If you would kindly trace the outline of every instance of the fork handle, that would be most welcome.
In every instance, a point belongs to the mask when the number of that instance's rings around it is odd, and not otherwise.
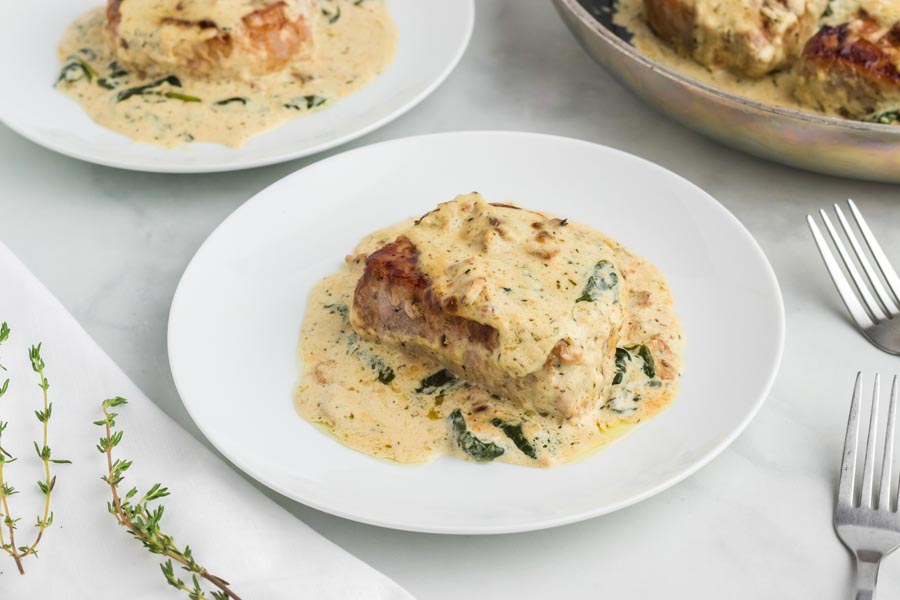
[[[875,560],[867,559],[856,556],[857,576],[856,591],[855,600],[875,600],[875,592],[881,557],[879,557]]]

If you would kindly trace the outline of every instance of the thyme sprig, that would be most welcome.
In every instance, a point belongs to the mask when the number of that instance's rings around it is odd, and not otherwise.
[[[112,499],[108,504],[108,510],[122,526],[150,552],[168,558],[160,566],[167,583],[178,590],[186,592],[190,600],[209,600],[199,581],[204,579],[219,589],[209,592],[212,600],[242,600],[230,587],[227,581],[209,572],[194,559],[190,545],[180,549],[175,545],[174,537],[162,532],[160,525],[165,506],[150,507],[150,503],[170,495],[168,489],[158,482],[138,498],[138,488],[132,487],[124,495],[120,495],[119,484],[123,481],[125,472],[131,467],[132,461],[117,459],[113,460],[112,450],[122,441],[123,430],[115,431],[117,414],[110,410],[127,404],[127,400],[120,397],[103,400],[102,407],[104,418],[93,423],[104,428],[105,435],[101,437],[97,449],[107,457],[107,474],[101,478],[110,486]],[[179,563],[182,569],[192,574],[190,584],[176,576],[173,561]]]
[[[22,559],[30,555],[37,557],[37,548],[46,530],[53,522],[54,517],[51,508],[51,495],[56,483],[56,476],[51,473],[51,464],[70,464],[71,461],[52,458],[52,452],[48,442],[48,427],[52,412],[52,405],[48,397],[49,382],[45,374],[45,362],[41,355],[42,343],[29,348],[29,358],[33,371],[38,375],[39,381],[38,386],[42,391],[43,409],[35,411],[36,418],[42,425],[42,443],[34,442],[35,450],[42,463],[44,479],[36,482],[44,497],[43,512],[37,516],[35,527],[38,529],[34,539],[29,545],[16,546],[15,535],[20,518],[13,518],[9,505],[9,497],[18,493],[4,478],[4,467],[17,459],[0,446],[0,508],[4,524],[9,532],[9,542],[4,539],[2,526],[0,529],[0,548],[13,558],[20,573],[24,574]],[[6,322],[0,324],[0,343],[7,341],[11,332]],[[7,392],[9,381],[8,377],[0,388],[0,398]],[[0,436],[7,426],[8,422],[0,422]],[[6,367],[0,366],[5,371]]]

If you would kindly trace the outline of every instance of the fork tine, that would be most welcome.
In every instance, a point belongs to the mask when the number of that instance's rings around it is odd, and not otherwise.
[[[839,206],[835,204],[834,209],[844,233],[853,251],[880,303],[879,305],[888,315],[896,316],[900,311],[892,298],[885,289],[862,248],[859,243],[856,236],[845,217],[843,212]]]
[[[855,382],[848,421],[841,467],[838,498],[838,504],[847,507],[855,506],[854,496],[856,473],[856,457],[858,445],[861,372],[858,372]]]
[[[892,467],[893,457],[896,414],[897,392],[897,376],[894,375],[892,382],[885,442],[879,497],[878,509],[882,510],[891,511],[891,506]]]
[[[900,305],[900,279],[891,264],[873,233],[852,199],[848,199],[850,209],[856,223],[874,259],[876,264],[884,277],[891,292],[899,307]]]
[[[824,210],[820,210],[820,215],[835,247],[857,291],[862,298],[862,303],[873,320],[877,323],[885,319],[886,315],[878,305],[876,301],[862,279],[860,274],[848,253],[841,239]]]
[[[878,414],[880,390],[880,377],[877,372],[875,376],[867,442],[863,474],[862,488],[860,500],[860,507],[872,508],[873,494],[875,452],[877,444],[877,432]]]
[[[817,224],[811,216],[807,214],[807,221],[817,247],[839,295],[852,318],[860,328],[867,329],[875,325],[856,296],[834,257]]]

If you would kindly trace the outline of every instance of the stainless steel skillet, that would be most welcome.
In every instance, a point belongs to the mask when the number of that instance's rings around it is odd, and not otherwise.
[[[650,104],[687,126],[724,143],[765,158],[823,173],[876,181],[900,183],[900,126],[861,122],[803,112],[750,100],[712,87],[671,69],[645,56],[629,42],[629,33],[611,22],[615,0],[553,0],[563,20],[589,54],[627,87]]]

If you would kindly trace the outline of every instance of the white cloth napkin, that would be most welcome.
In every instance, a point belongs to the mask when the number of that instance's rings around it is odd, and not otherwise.
[[[0,400],[0,420],[9,422],[2,445],[20,459],[6,467],[5,480],[22,492],[10,498],[12,513],[23,520],[18,523],[17,543],[31,542],[42,496],[35,483],[41,476],[41,464],[31,444],[41,433],[33,412],[42,406],[37,376],[30,368],[27,346],[41,341],[53,407],[49,441],[54,457],[73,460],[73,465],[53,465],[58,480],[52,495],[53,523],[38,546],[39,556],[24,560],[26,575],[20,576],[11,558],[0,552],[0,599],[68,599],[175,598],[186,596],[167,585],[159,569],[160,557],[150,554],[120,527],[106,509],[110,489],[101,481],[106,459],[95,449],[102,430],[91,423],[101,418],[100,401],[113,396],[125,396],[130,404],[119,409],[118,427],[125,434],[114,455],[135,461],[121,487],[138,486],[142,491],[158,481],[169,487],[172,496],[163,499],[166,509],[161,528],[174,536],[179,547],[189,543],[198,562],[227,581],[243,599],[361,599],[408,600],[412,597],[394,582],[315,533],[248,484],[240,476],[159,410],[93,341],[43,285],[0,242],[0,322],[7,321],[12,331],[9,341],[0,346],[0,363],[8,368],[6,375],[0,370],[0,385],[9,376],[9,390]]]

